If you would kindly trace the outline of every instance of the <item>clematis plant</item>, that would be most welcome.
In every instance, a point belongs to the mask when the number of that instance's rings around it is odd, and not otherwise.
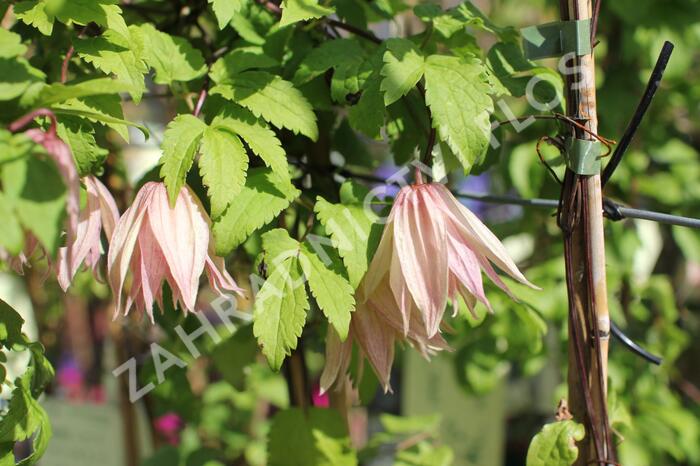
[[[159,182],[148,182],[140,189],[133,203],[124,213],[117,223],[111,242],[108,257],[109,282],[116,300],[115,316],[122,312],[126,315],[133,306],[140,312],[146,312],[153,322],[153,304],[157,303],[162,306],[162,282],[167,282],[172,291],[173,301],[179,303],[185,311],[194,311],[198,292],[200,275],[206,271],[211,288],[223,294],[224,290],[242,295],[243,291],[225,269],[224,260],[214,254],[210,227],[211,221],[195,194],[187,187],[181,188],[174,205],[170,206],[165,185]],[[123,299],[125,282],[130,271],[133,279],[126,300]]]
[[[447,349],[448,345],[439,333],[448,300],[452,301],[456,315],[460,296],[473,314],[477,302],[483,303],[490,312],[494,311],[484,292],[482,272],[511,297],[516,298],[495,271],[494,265],[515,280],[530,287],[537,288],[525,278],[496,236],[468,209],[457,200],[445,186],[439,183],[418,183],[402,188],[396,197],[377,250],[357,291],[358,304],[352,318],[350,338],[342,343],[336,333],[328,338],[326,353],[327,362],[322,378],[322,389],[326,390],[343,376],[350,362],[352,342],[356,340],[386,390],[390,389],[389,382],[396,340],[407,342],[428,358],[437,351]]]

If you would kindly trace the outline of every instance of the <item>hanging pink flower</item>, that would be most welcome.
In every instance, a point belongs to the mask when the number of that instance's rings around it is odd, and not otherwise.
[[[101,232],[104,231],[106,238],[110,240],[116,224],[119,218],[119,213],[115,202],[110,192],[96,177],[89,175],[83,179],[86,188],[87,196],[86,207],[79,213],[79,220],[75,236],[68,240],[68,245],[60,249],[57,264],[58,274],[58,282],[65,292],[68,288],[72,280],[83,262],[92,269],[94,277],[98,277],[98,269],[99,259],[103,253],[100,238]],[[68,250],[72,250],[72,257],[68,257]]]
[[[477,300],[493,311],[483,289],[482,271],[500,288],[513,298],[511,292],[495,272],[494,265],[520,283],[534,287],[522,274],[507,253],[503,245],[483,223],[454,197],[444,185],[435,183],[405,186],[397,195],[377,250],[357,291],[357,308],[352,317],[349,338],[342,343],[336,333],[329,331],[326,352],[326,365],[321,380],[321,389],[326,390],[344,375],[350,362],[352,342],[357,341],[362,354],[367,358],[385,389],[389,390],[389,379],[393,361],[395,341],[405,341],[417,349],[427,358],[438,351],[450,348],[439,333],[448,298],[452,300],[456,314],[460,295],[472,313]]]
[[[152,309],[155,301],[162,305],[161,285],[165,280],[172,290],[174,302],[179,302],[186,311],[194,311],[201,273],[206,271],[212,288],[222,294],[226,290],[243,295],[243,291],[225,269],[223,258],[214,255],[209,218],[200,202],[188,187],[183,187],[179,193],[174,208],[170,206],[165,185],[159,182],[148,182],[140,189],[132,205],[124,213],[117,223],[111,242],[108,257],[109,282],[117,301],[115,315],[122,312],[127,315],[132,305],[139,311],[146,311],[153,321]],[[133,278],[126,302],[121,300],[128,271]]]

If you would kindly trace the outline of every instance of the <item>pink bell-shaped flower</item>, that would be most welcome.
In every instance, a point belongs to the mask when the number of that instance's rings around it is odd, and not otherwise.
[[[397,195],[377,250],[357,291],[357,308],[352,317],[349,338],[342,343],[337,335],[330,329],[326,350],[326,365],[321,380],[321,390],[327,390],[344,375],[350,362],[352,342],[357,341],[362,354],[367,358],[385,389],[389,390],[389,378],[393,360],[395,341],[405,341],[417,349],[427,358],[439,351],[450,348],[439,333],[448,298],[453,301],[456,313],[460,295],[472,313],[477,300],[493,311],[483,289],[482,271],[500,288],[513,298],[512,293],[496,273],[494,265],[520,283],[536,288],[523,276],[498,239],[479,219],[456,199],[444,185],[436,183],[405,186]]]
[[[132,305],[139,311],[146,311],[153,321],[152,307],[155,301],[162,306],[161,282],[166,281],[172,290],[174,302],[179,302],[185,311],[194,311],[199,285],[199,277],[206,271],[212,288],[223,295],[224,289],[242,295],[243,291],[224,268],[224,259],[214,254],[210,226],[211,222],[202,205],[194,193],[187,187],[181,188],[174,206],[170,206],[165,185],[160,182],[148,182],[140,189],[133,203],[124,213],[117,224],[111,242],[108,257],[109,282],[116,299],[115,317],[120,311],[127,315]],[[131,287],[125,302],[121,299],[128,272],[132,275]]]

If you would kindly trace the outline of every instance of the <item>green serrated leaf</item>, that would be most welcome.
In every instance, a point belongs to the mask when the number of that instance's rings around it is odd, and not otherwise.
[[[212,4],[212,8],[217,19],[219,29],[224,29],[229,23],[235,14],[242,8],[245,3],[245,0],[208,0],[209,3]]]
[[[389,105],[408,93],[419,81],[423,75],[424,67],[424,58],[418,49],[411,41],[404,39],[392,39],[387,42],[387,49],[383,57],[384,65],[381,70],[381,74],[383,77],[381,84],[381,90],[384,91],[384,101],[385,105]]]
[[[58,123],[57,128],[57,132],[60,139],[64,141],[68,145],[75,160],[79,175],[82,177],[94,172],[102,166],[108,155],[109,151],[98,146],[94,136],[94,128],[90,123],[75,117],[63,117]]]
[[[216,61],[212,66],[209,75],[213,82],[217,83],[229,80],[239,73],[251,69],[261,69],[279,66],[279,62],[273,58],[265,54],[261,47],[242,47],[234,50],[228,53]]]
[[[304,324],[309,306],[299,261],[295,256],[279,263],[268,265],[269,277],[265,282],[256,296],[254,307],[254,321],[253,332],[262,348],[262,352],[267,358],[269,364],[273,370],[279,370],[285,357],[295,349]]]
[[[0,300],[0,344],[9,350],[16,344],[25,344],[25,339],[22,333],[22,326],[24,322],[23,318],[11,306],[1,299]]]
[[[357,104],[350,108],[348,120],[353,128],[363,133],[370,138],[377,139],[381,136],[381,129],[384,124],[384,113],[385,107],[382,93],[380,89],[381,80],[378,72],[367,83]]]
[[[170,85],[175,81],[189,81],[203,76],[206,72],[207,68],[201,52],[193,47],[186,39],[169,35],[156,29],[153,25],[147,23],[136,27],[132,25],[131,33],[138,36],[143,45],[143,59],[147,65],[155,70],[154,83]]]
[[[214,86],[211,90],[211,94],[219,94],[223,97],[247,108],[257,116],[263,118],[279,128],[287,128],[296,133],[300,133],[315,141],[318,136],[318,129],[316,123],[316,117],[310,104],[292,84],[275,75],[262,71],[243,71],[221,85]]]
[[[479,157],[487,150],[491,134],[490,115],[493,111],[493,103],[489,93],[492,87],[485,81],[483,66],[477,62],[466,62],[457,57],[433,55],[427,58],[425,65],[425,73],[426,101],[430,108],[433,119],[433,125],[438,133],[440,140],[446,142],[462,164],[466,172]]]
[[[338,251],[348,272],[350,283],[356,289],[365,273],[376,248],[381,234],[381,224],[379,224],[377,215],[369,209],[365,209],[361,204],[351,205],[331,204],[319,196],[314,209],[321,223],[330,235],[334,246]]]
[[[164,180],[168,190],[170,200],[173,204],[185,182],[186,176],[191,167],[203,133],[207,126],[203,121],[189,114],[180,114],[168,124],[163,136],[162,148],[163,154],[160,162],[162,166],[159,174]]]
[[[203,181],[207,187],[211,206],[211,214],[213,218],[218,218],[241,190],[245,182],[248,159],[245,149],[236,135],[214,122],[211,127],[205,129],[202,137],[201,154],[198,162]]]
[[[282,14],[280,22],[280,28],[300,21],[302,21],[319,18],[335,13],[335,8],[320,5],[318,0],[283,0],[282,7]]]
[[[53,30],[54,15],[49,15],[45,8],[45,2],[38,0],[29,0],[25,1],[21,1],[14,5],[14,12],[18,19],[38,29],[44,35],[50,36]]]
[[[232,104],[224,107],[212,122],[212,126],[218,125],[226,128],[243,138],[253,152],[263,160],[266,165],[281,176],[288,177],[288,166],[285,153],[280,141],[275,134],[262,119],[256,117],[247,109]]]
[[[222,256],[226,255],[245,240],[254,231],[267,224],[292,202],[300,193],[292,184],[289,177],[283,177],[269,169],[257,168],[249,170],[245,185],[236,197],[235,203],[230,206],[214,223],[213,228],[217,254]]]
[[[66,101],[70,99],[109,94],[117,94],[121,92],[130,92],[134,90],[132,86],[126,83],[109,78],[98,78],[80,82],[80,83],[65,85],[67,84],[56,83],[49,85],[43,87],[39,93],[36,104],[40,106],[50,106],[54,104]]]
[[[144,75],[148,72],[148,68],[141,58],[143,50],[143,43],[138,40],[139,35],[129,33],[127,37],[109,30],[98,37],[76,40],[74,44],[75,49],[81,58],[94,66],[99,70],[107,74],[114,74],[121,81],[129,84],[132,88],[131,94],[135,102],[139,103],[145,89]]]
[[[123,110],[120,99],[118,95],[98,95],[74,99],[70,99],[58,104],[53,104],[52,109],[56,110],[56,114],[62,114],[83,117],[94,123],[100,123],[111,128],[119,134],[125,141],[129,141],[128,125],[134,126],[144,130],[140,125],[124,120]]]
[[[309,288],[320,308],[328,319],[329,323],[335,328],[342,340],[347,338],[351,314],[355,307],[355,301],[353,297],[354,289],[341,274],[337,267],[333,267],[332,261],[326,265],[311,249],[308,244],[304,244],[301,249],[301,253],[306,260],[301,260],[301,265],[309,285]]]
[[[585,429],[582,425],[570,420],[566,420],[547,424],[543,428],[532,440],[528,450],[526,464],[528,466],[570,466],[576,459],[578,455],[578,450],[576,443],[584,438],[585,434]]]
[[[329,69],[333,68],[335,69],[352,67],[357,68],[366,55],[358,40],[354,38],[344,38],[325,41],[317,47],[313,48],[304,58],[294,76],[293,82],[298,85],[308,82],[324,73]]]

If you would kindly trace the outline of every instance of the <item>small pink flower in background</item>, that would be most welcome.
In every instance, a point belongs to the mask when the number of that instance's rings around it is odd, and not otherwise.
[[[327,408],[330,406],[330,402],[329,397],[327,393],[321,391],[319,384],[314,384],[312,391],[312,400],[313,406],[323,408]]]
[[[172,445],[178,445],[180,441],[180,432],[184,427],[184,423],[180,417],[175,413],[169,412],[153,420],[154,427],[157,433],[168,443]]]
[[[203,272],[207,273],[211,287],[222,295],[225,290],[242,295],[243,291],[225,269],[223,258],[214,255],[210,227],[210,220],[199,200],[189,188],[183,187],[179,193],[174,207],[170,206],[165,185],[159,182],[148,182],[140,189],[133,203],[124,213],[117,223],[111,242],[108,257],[109,282],[117,301],[114,317],[122,312],[126,315],[133,305],[139,312],[146,311],[153,322],[152,308],[155,302],[162,306],[161,282],[166,281],[172,290],[174,301],[179,303],[186,311],[194,311],[200,277]],[[125,303],[122,298],[125,282],[129,271],[133,279]]]
[[[107,188],[94,176],[90,175],[83,179],[86,187],[87,195],[86,207],[79,213],[79,220],[75,236],[70,239],[67,246],[60,249],[57,263],[59,284],[65,292],[68,288],[72,280],[83,262],[92,269],[93,275],[98,276],[98,269],[99,259],[103,253],[100,238],[101,232],[104,231],[106,238],[110,240],[116,224],[119,218],[119,213],[114,200]],[[72,257],[68,257],[68,250],[72,250]]]
[[[480,302],[493,311],[483,289],[482,271],[500,288],[513,298],[513,295],[494,270],[494,265],[520,283],[536,288],[523,276],[498,239],[476,216],[454,198],[444,185],[436,183],[405,186],[397,195],[377,250],[357,291],[357,307],[352,317],[349,338],[343,343],[331,329],[327,340],[326,356],[327,362],[321,380],[321,390],[327,390],[344,375],[350,362],[352,341],[357,341],[363,354],[369,361],[385,390],[389,390],[389,380],[394,354],[394,344],[396,340],[408,342],[427,358],[438,351],[450,348],[439,333],[448,299],[452,300],[456,315],[460,295],[473,314],[476,302]]]

